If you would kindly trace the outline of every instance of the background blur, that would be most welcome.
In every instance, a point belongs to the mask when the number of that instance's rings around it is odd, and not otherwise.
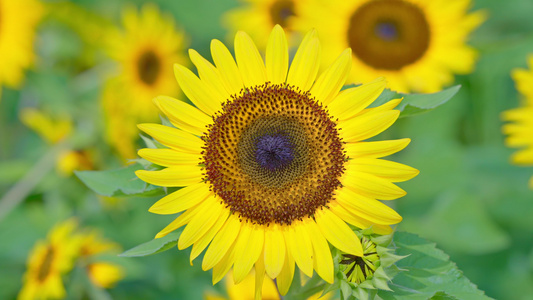
[[[456,84],[463,85],[459,93],[446,104],[426,114],[400,120],[381,136],[388,138],[412,138],[411,145],[392,159],[421,170],[420,176],[400,185],[408,192],[407,196],[394,202],[395,208],[404,218],[398,229],[418,234],[437,243],[469,278],[490,296],[499,299],[533,299],[533,192],[526,187],[533,170],[509,164],[509,155],[516,150],[506,148],[502,141],[500,112],[518,106],[520,97],[510,76],[511,69],[526,66],[527,55],[533,52],[533,2],[529,0],[485,0],[474,2],[474,9],[488,9],[489,19],[471,35],[470,43],[481,52],[476,69],[471,75],[456,76]],[[104,137],[106,126],[100,101],[105,81],[113,74],[114,63],[100,50],[99,36],[87,38],[84,31],[94,32],[94,28],[121,27],[120,14],[126,3],[140,8],[145,1],[72,0],[85,14],[77,18],[58,9],[46,15],[38,26],[35,47],[37,59],[34,67],[26,72],[26,79],[19,91],[4,86],[0,103],[0,196],[22,180],[23,201],[5,216],[0,210],[0,299],[14,299],[21,287],[28,254],[37,240],[45,238],[50,228],[59,221],[75,216],[83,227],[98,229],[106,239],[117,242],[125,250],[151,239],[174,218],[152,214],[147,211],[156,198],[111,198],[99,197],[89,190],[73,175],[61,171],[46,155],[52,155],[62,147],[76,150],[86,159],[78,168],[111,169],[126,164]],[[199,259],[190,267],[189,249],[182,251],[172,250],[156,255],[138,258],[121,258],[113,255],[107,258],[125,269],[125,277],[106,293],[114,299],[172,299],[179,295],[181,299],[200,299],[209,291],[223,288],[211,286],[211,273],[201,271]],[[214,37],[227,43],[227,31],[221,24],[221,16],[227,11],[241,4],[235,0],[162,1],[154,1],[162,11],[173,16],[177,26],[186,32],[189,46],[210,59],[209,44]],[[57,118],[71,119],[73,127],[68,146],[47,142],[37,133],[21,122],[20,115],[28,107],[35,108]],[[65,283],[70,299],[81,299],[89,294],[73,275]]]

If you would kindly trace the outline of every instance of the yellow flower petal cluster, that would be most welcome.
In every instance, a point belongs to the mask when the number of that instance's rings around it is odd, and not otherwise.
[[[505,111],[502,115],[502,120],[510,122],[502,126],[503,133],[507,135],[505,142],[508,147],[519,148],[521,149],[512,155],[511,159],[514,164],[528,166],[533,166],[533,84],[533,56],[529,57],[529,69],[517,69],[513,70],[512,75],[516,85],[517,90],[524,96],[521,107]],[[533,189],[533,176],[529,182],[530,189]]]
[[[471,0],[355,0],[351,1],[337,0],[330,1],[310,0],[302,5],[297,5],[298,14],[294,19],[294,27],[301,31],[306,31],[313,27],[323,33],[324,54],[330,56],[350,46],[352,50],[352,72],[349,78],[356,82],[367,82],[379,76],[387,77],[391,89],[401,92],[436,92],[453,82],[453,74],[466,74],[472,72],[477,56],[476,50],[466,44],[469,35],[485,18],[484,12],[466,13],[471,5]]]
[[[95,261],[94,257],[102,254],[116,252],[120,250],[120,246],[113,242],[103,239],[97,231],[94,230],[81,234],[80,235],[81,240],[80,253],[81,258],[86,260],[87,265],[86,266],[89,277],[94,285],[104,288],[111,288],[124,277],[124,270],[118,265],[103,261]]]
[[[359,239],[348,224],[361,228],[373,227],[375,232],[384,233],[392,232],[389,225],[399,223],[402,218],[391,208],[378,200],[392,200],[403,196],[407,193],[395,184],[412,178],[419,173],[416,169],[381,158],[399,151],[408,145],[409,139],[365,142],[385,130],[395,122],[400,112],[394,109],[401,100],[393,100],[377,107],[367,108],[384,90],[386,83],[382,77],[362,86],[341,90],[350,72],[351,52],[347,48],[325,71],[318,73],[321,47],[315,30],[305,36],[290,65],[287,42],[283,29],[276,25],[270,35],[264,60],[250,37],[245,32],[238,32],[235,38],[235,59],[220,41],[212,40],[211,51],[214,65],[194,51],[190,51],[190,57],[198,71],[199,77],[182,65],[175,65],[175,76],[182,89],[194,106],[170,97],[158,97],[153,101],[175,127],[153,124],[142,124],[138,127],[168,148],[164,149],[140,149],[139,156],[165,168],[157,171],[140,170],[135,173],[139,178],[153,185],[182,188],[161,199],[150,208],[151,213],[180,215],[156,235],[157,239],[185,225],[178,242],[178,249],[192,247],[191,262],[205,250],[202,265],[203,270],[213,269],[213,283],[219,282],[231,268],[235,283],[241,282],[255,266],[257,290],[260,289],[265,274],[276,281],[280,294],[286,294],[291,284],[296,266],[309,277],[315,272],[326,281],[332,283],[334,278],[330,245],[350,254],[363,256],[363,249]]]
[[[79,253],[80,239],[73,235],[75,229],[78,223],[71,219],[55,226],[50,232],[46,241],[41,241],[36,244],[32,250],[28,260],[27,270],[24,276],[24,284],[17,298],[23,300],[34,299],[55,299],[64,298],[66,294],[62,279],[62,276],[71,270],[75,259]]]
[[[33,46],[35,37],[36,27],[43,14],[43,6],[39,1],[33,0],[20,0],[16,1],[8,0],[0,0],[0,55],[1,59],[0,68],[0,86],[5,85],[16,89],[21,83],[24,77],[24,71],[34,63],[35,57]]]
[[[111,30],[107,37],[109,56],[119,64],[118,74],[114,77],[109,79],[105,86],[101,101],[105,116],[108,141],[119,153],[123,158],[128,159],[134,158],[135,142],[138,138],[138,134],[133,125],[137,123],[157,120],[158,116],[157,112],[150,101],[153,97],[163,94],[176,96],[179,91],[178,86],[172,78],[173,71],[172,65],[177,62],[183,62],[184,58],[182,53],[186,43],[186,39],[184,33],[176,28],[174,21],[169,15],[161,13],[154,4],[145,4],[140,11],[133,7],[128,7],[124,9],[122,17],[123,29]],[[128,131],[123,128],[134,128]]]
[[[36,244],[28,259],[27,271],[24,276],[24,284],[18,296],[19,300],[44,299],[61,299],[67,297],[63,279],[73,268],[76,262],[82,260],[90,278],[94,285],[104,288],[110,288],[125,276],[121,267],[115,264],[99,260],[98,255],[115,252],[121,248],[116,243],[104,240],[95,230],[81,233],[77,231],[78,223],[72,218],[56,225],[50,232],[46,241],[41,241]]]

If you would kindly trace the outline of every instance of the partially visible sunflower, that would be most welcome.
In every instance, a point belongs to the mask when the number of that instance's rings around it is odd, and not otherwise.
[[[502,115],[502,119],[511,123],[503,125],[502,129],[504,134],[508,135],[505,142],[508,147],[520,148],[520,150],[512,155],[511,159],[514,164],[528,166],[533,166],[533,54],[529,59],[529,70],[523,69],[516,69],[512,71],[512,76],[515,81],[516,87],[525,97],[522,102],[521,107],[505,111]],[[533,189],[533,176],[529,182],[530,189]]]
[[[103,239],[97,231],[93,230],[89,232],[81,234],[80,257],[85,260],[87,271],[90,279],[94,285],[104,288],[109,288],[114,286],[118,281],[124,277],[124,271],[120,266],[109,262],[101,261],[97,256],[104,254],[109,254],[120,250],[120,246],[116,243]]]
[[[157,239],[187,224],[178,241],[178,249],[192,246],[191,261],[206,249],[202,265],[203,270],[213,269],[213,283],[219,282],[232,267],[235,284],[241,282],[255,265],[257,287],[260,291],[265,273],[276,281],[281,294],[286,294],[291,284],[296,265],[310,278],[315,270],[326,282],[333,282],[333,263],[329,244],[347,253],[362,256],[363,250],[359,239],[346,223],[362,228],[373,227],[376,232],[385,233],[392,231],[389,225],[401,222],[401,217],[388,206],[375,199],[390,200],[404,196],[405,192],[393,183],[407,180],[417,175],[418,171],[402,164],[380,159],[401,150],[409,143],[409,139],[369,142],[363,141],[382,132],[394,123],[400,112],[393,108],[401,102],[398,98],[375,108],[367,108],[384,90],[386,83],[383,78],[340,92],[350,71],[351,52],[347,48],[328,69],[318,75],[320,46],[316,31],[309,32],[302,42],[289,68],[288,46],[283,29],[276,25],[269,37],[265,63],[252,40],[245,32],[238,32],[235,38],[235,61],[227,48],[218,40],[212,40],[211,51],[215,66],[194,51],[190,52],[191,60],[198,69],[199,77],[182,65],[175,65],[175,75],[183,91],[195,106],[169,97],[157,97],[154,102],[176,128],[157,124],[142,124],[138,127],[169,149],[140,149],[139,156],[166,168],[158,171],[136,171],[138,178],[155,185],[184,187],[160,200],[150,208],[151,212],[161,214],[183,213],[156,235]]]
[[[1,86],[4,85],[14,88],[19,87],[24,77],[24,71],[34,63],[35,57],[33,46],[37,24],[41,19],[43,12],[43,6],[39,1],[33,0],[20,0],[16,1],[10,0],[0,0],[0,96],[1,94]]]
[[[139,12],[134,7],[127,7],[123,13],[123,30],[111,31],[107,38],[109,45],[109,55],[119,63],[120,67],[119,74],[106,85],[102,101],[105,112],[107,126],[108,138],[118,150],[123,158],[133,158],[134,140],[139,136],[135,130],[124,130],[119,127],[114,120],[126,120],[136,123],[157,120],[157,111],[149,99],[162,94],[177,96],[179,89],[173,78],[173,72],[172,65],[177,62],[182,64],[185,59],[182,53],[186,44],[186,39],[184,33],[176,28],[174,21],[170,15],[161,14],[156,6],[152,4],[145,4]]]
[[[305,5],[306,0],[267,0],[263,1],[251,0],[241,0],[242,4],[241,6],[227,12],[223,17],[223,23],[229,30],[229,35],[232,39],[236,32],[240,30],[247,32],[254,40],[259,47],[264,48],[267,43],[272,27],[278,24],[284,28],[289,34],[289,41],[292,28],[292,20],[297,13],[296,8],[299,6],[295,4],[300,2],[300,5]]]
[[[23,300],[36,299],[55,299],[64,298],[66,295],[62,280],[62,276],[73,268],[73,263],[79,252],[80,243],[80,239],[73,233],[78,223],[71,219],[55,226],[50,232],[46,241],[39,241],[34,247],[30,254],[27,265],[27,270],[24,276],[24,284],[17,298]]]
[[[40,110],[33,108],[24,108],[20,114],[20,118],[21,122],[34,131],[46,142],[51,145],[57,144],[68,138],[73,134],[74,126],[70,117],[66,115],[52,117]],[[93,168],[93,158],[89,150],[85,150],[64,149],[58,156],[56,164],[56,169],[58,173],[64,176],[69,176],[73,174],[74,170],[85,170]]]
[[[485,18],[484,12],[466,13],[470,6],[470,0],[354,0],[350,1],[338,0],[329,1],[311,0],[307,3],[297,8],[299,14],[294,20],[294,26],[303,31],[313,28],[326,33],[323,38],[325,55],[336,53],[347,47],[352,48],[352,73],[350,78],[357,82],[365,82],[379,76],[386,76],[391,88],[400,92],[435,92],[453,82],[453,74],[465,74],[472,71],[477,57],[476,51],[466,44],[468,36]]]

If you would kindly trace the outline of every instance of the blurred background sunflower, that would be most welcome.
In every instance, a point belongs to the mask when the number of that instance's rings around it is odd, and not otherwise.
[[[470,0],[442,1],[402,0],[375,0],[329,1],[314,0],[304,4],[296,4],[298,15],[294,21],[296,27],[304,31],[314,27],[320,32],[324,32],[324,54],[336,52],[346,47],[351,47],[353,67],[351,79],[357,83],[366,82],[378,76],[385,76],[390,82],[391,89],[401,92],[436,92],[453,82],[453,74],[466,74],[473,70],[477,55],[475,50],[466,44],[469,34],[485,20],[484,12],[467,13],[471,5]]]

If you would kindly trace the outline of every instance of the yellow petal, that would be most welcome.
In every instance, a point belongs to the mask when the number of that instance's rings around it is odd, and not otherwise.
[[[211,43],[211,53],[215,64],[220,73],[221,77],[226,88],[230,94],[239,94],[244,86],[239,70],[231,54],[224,44],[218,40],[214,39]]]
[[[316,212],[315,217],[316,223],[323,235],[333,246],[342,251],[351,254],[359,256],[363,256],[363,249],[359,239],[355,233],[350,229],[348,225],[328,209],[323,209]]]
[[[212,279],[213,285],[220,281],[228,272],[233,264],[235,257],[235,246],[236,240],[235,242],[228,245],[229,249],[221,258],[217,264],[213,267],[213,277]]]
[[[280,25],[276,25],[272,31],[269,38],[266,51],[266,67],[267,77],[269,81],[273,84],[277,84],[284,83],[286,79],[287,75],[289,61],[287,40],[284,31]]]
[[[240,283],[249,273],[254,264],[261,254],[264,244],[264,230],[261,226],[248,223],[243,223],[238,237],[235,246],[236,253],[235,254],[234,267],[233,271],[235,284]]]
[[[262,294],[263,284],[265,276],[265,271],[264,252],[264,248],[262,252],[261,252],[259,257],[255,264],[255,300],[261,300],[262,298]]]
[[[154,101],[160,109],[168,118],[173,125],[194,135],[201,136],[206,130],[206,125],[212,123],[212,118],[198,109],[186,103],[170,97],[164,96],[160,96],[153,99]]]
[[[319,276],[327,282],[332,284],[334,280],[334,270],[333,261],[330,249],[327,241],[320,231],[314,220],[310,219],[309,221],[305,223],[307,230],[310,235],[314,253],[313,260],[313,264],[314,268]]]
[[[333,213],[346,222],[361,229],[366,229],[372,227],[373,232],[379,234],[384,235],[392,233],[392,228],[387,225],[376,224],[357,215],[349,211],[336,202],[334,201],[329,203],[329,208]]]
[[[344,84],[350,72],[352,60],[351,49],[348,48],[342,52],[340,56],[336,59],[334,63],[320,75],[310,91],[313,97],[324,105],[328,105],[337,95]]]
[[[194,244],[191,251],[190,260],[191,266],[194,259],[199,256],[202,251],[206,248],[225,223],[229,215],[229,210],[225,209],[227,211],[220,215],[215,223],[209,231],[196,242]]]
[[[185,225],[190,222],[192,218],[196,215],[197,211],[198,205],[186,211],[179,216],[173,221],[163,229],[159,232],[157,234],[154,238],[160,238],[165,236],[169,233]]]
[[[302,272],[311,278],[313,274],[313,250],[310,237],[301,221],[295,221],[290,225],[285,227],[283,231],[284,236],[287,247],[289,253],[294,259],[296,263]]]
[[[286,246],[284,238],[279,225],[274,224],[264,229],[265,231],[264,258],[265,264],[266,272],[272,280],[277,277],[283,267],[286,254]]]
[[[250,87],[261,85],[267,81],[266,69],[260,54],[251,38],[244,32],[240,31],[236,33],[235,42],[235,54],[238,67],[245,86]]]
[[[294,258],[287,252],[282,270],[278,276],[276,282],[277,280],[277,283],[278,289],[281,295],[286,295],[292,283],[294,274]]]
[[[220,75],[218,70],[208,61],[204,58],[196,51],[192,49],[189,49],[189,55],[191,60],[196,67],[197,68],[200,79],[210,87],[218,96],[218,98],[223,99],[222,101],[229,99],[230,93],[225,87],[222,79]]]
[[[204,200],[200,205],[198,213],[188,224],[183,231],[178,241],[178,249],[182,250],[190,246],[205,234],[215,223],[218,218],[222,215],[228,215],[230,210],[224,209],[223,205],[219,203],[221,200],[213,195]]]
[[[304,91],[308,91],[311,87],[315,79],[318,72],[321,49],[319,41],[316,34],[316,30],[311,30],[304,38],[291,64],[287,79],[287,83],[295,86]]]
[[[234,214],[231,214],[224,225],[217,234],[213,240],[211,244],[205,253],[202,265],[202,269],[205,271],[210,269],[218,263],[224,256],[230,248],[236,239],[240,231],[241,223],[238,217]]]
[[[148,183],[159,186],[168,187],[177,187],[186,186],[200,182],[202,179],[202,172],[200,166],[190,166],[184,165],[182,166],[176,166],[167,168],[157,171],[138,170],[135,173],[140,179]]]
[[[190,166],[199,164],[201,156],[198,154],[187,153],[178,151],[173,149],[159,148],[143,148],[138,151],[138,155],[147,160],[155,164],[167,167],[175,166],[188,165]]]
[[[342,129],[342,136],[345,142],[356,142],[370,138],[382,132],[391,126],[397,119],[400,113],[398,110],[388,110],[390,111],[381,112],[374,114],[368,114],[356,117],[344,122],[340,125]]]
[[[336,199],[343,207],[356,215],[358,215],[374,223],[386,225],[399,223],[403,218],[398,213],[388,206],[378,201],[361,195],[348,188],[341,188],[336,191]]]
[[[386,160],[381,159],[367,158],[357,158],[350,161],[350,164],[355,171],[371,174],[389,180],[392,182],[402,182],[411,179],[420,173],[418,170],[403,164]]]
[[[360,86],[347,89],[343,91],[329,103],[327,107],[332,116],[341,120],[350,119],[376,100],[386,87],[386,81],[382,76],[371,82]]]
[[[406,192],[388,180],[370,174],[354,171],[347,171],[344,176],[343,185],[364,196],[375,199],[384,200],[393,200],[405,196]]]
[[[146,124],[139,124],[138,128],[146,133],[164,145],[175,149],[190,153],[196,154],[200,154],[201,151],[204,144],[201,139],[184,131],[174,128],[158,124],[144,123]]]
[[[197,107],[208,115],[213,115],[221,108],[221,104],[225,99],[222,98],[207,85],[203,82],[191,71],[187,68],[178,64],[174,64],[174,70],[175,76],[182,90],[196,107]]]
[[[351,143],[345,144],[344,149],[348,157],[353,158],[363,157],[370,158],[378,158],[388,156],[402,150],[409,144],[411,140],[407,138],[402,139],[381,141]]]
[[[193,184],[185,187],[170,194],[162,198],[149,208],[149,212],[160,214],[175,214],[194,206],[201,202],[205,199],[212,194],[207,184],[203,182]]]

